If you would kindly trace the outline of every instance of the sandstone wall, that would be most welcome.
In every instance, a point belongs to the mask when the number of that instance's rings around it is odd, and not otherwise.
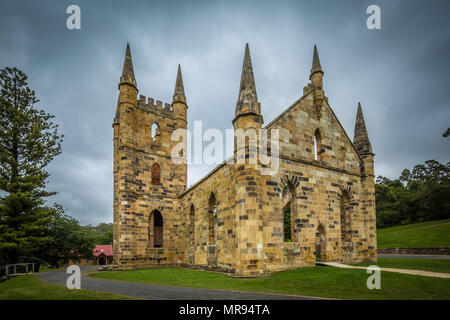
[[[197,265],[214,269],[217,268],[224,270],[234,271],[236,258],[236,231],[235,202],[234,165],[221,165],[179,197],[179,210],[181,217],[180,229],[183,235],[182,240],[182,262],[191,265]],[[209,221],[211,213],[209,201],[212,193],[217,202],[216,217],[214,220],[214,241],[211,243],[208,238],[210,227]],[[192,220],[190,218],[191,206],[194,211],[194,242],[192,245],[190,232]]]
[[[171,142],[171,134],[177,128],[186,128],[187,123],[183,115],[173,111],[169,105],[164,106],[158,102],[154,104],[151,98],[147,104],[142,96],[138,102],[136,98],[136,91],[129,85],[121,87],[120,96],[120,122],[114,125],[115,135],[114,143],[115,155],[114,222],[114,239],[115,261],[121,265],[155,263],[172,263],[177,260],[180,253],[180,240],[184,236],[179,228],[180,218],[177,206],[178,202],[177,197],[186,187],[186,164],[176,164],[171,159],[171,152],[176,142]],[[153,209],[161,213],[163,221],[163,248],[152,248],[150,236],[154,231],[151,227]],[[160,167],[160,184],[152,184],[152,167],[156,162]],[[152,138],[151,127],[155,122],[159,127],[158,134]],[[181,159],[187,155],[180,155]]]

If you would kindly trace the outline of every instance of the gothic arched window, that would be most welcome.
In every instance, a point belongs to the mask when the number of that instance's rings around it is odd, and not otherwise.
[[[162,248],[163,246],[163,218],[161,214],[158,210],[155,209],[150,215],[149,220],[149,247],[152,248]]]
[[[159,126],[156,122],[152,124],[151,129],[151,136],[153,140],[153,141],[157,141],[159,139],[160,135],[160,130]]]
[[[211,244],[215,244],[215,220],[217,216],[217,202],[214,193],[211,193],[208,204],[209,205],[208,216],[208,244],[213,245]]]
[[[151,174],[152,184],[155,185],[160,185],[160,166],[156,163],[154,163],[152,167]]]
[[[318,161],[320,161],[320,156],[322,152],[321,137],[320,130],[318,129],[317,128],[314,134],[314,159]]]
[[[283,225],[283,237],[285,242],[295,241],[294,232],[294,224],[296,213],[295,199],[296,199],[295,193],[295,189],[290,181],[283,187],[282,194],[282,203]]]
[[[195,246],[195,210],[193,205],[191,205],[189,217],[190,224],[189,225],[190,244],[191,248],[193,246]]]

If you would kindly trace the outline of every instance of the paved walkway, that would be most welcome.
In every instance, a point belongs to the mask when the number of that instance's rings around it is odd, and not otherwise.
[[[111,280],[100,279],[87,276],[83,272],[99,268],[95,266],[93,267],[82,267],[81,288],[86,289],[104,292],[114,293],[132,297],[156,300],[255,300],[302,300],[323,299],[325,298],[277,294],[268,294],[262,293],[211,289],[193,288],[170,286],[148,284]],[[39,279],[56,284],[65,285],[68,277],[65,270],[59,270],[36,275]]]
[[[380,258],[397,258],[416,259],[435,260],[450,260],[450,255],[433,255],[405,254],[378,254],[379,259]]]
[[[427,271],[419,270],[402,269],[392,268],[383,268],[383,267],[379,270],[383,271],[399,273],[412,275],[416,275],[430,277],[446,278],[450,278],[450,273],[439,273]],[[358,269],[367,269],[367,267],[361,266],[354,266],[333,262],[317,262],[318,265],[323,265],[341,268]],[[376,263],[373,264],[376,265]]]

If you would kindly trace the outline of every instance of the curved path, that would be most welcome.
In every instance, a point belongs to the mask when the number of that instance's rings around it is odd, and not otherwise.
[[[121,281],[100,279],[87,276],[83,272],[99,268],[95,266],[93,267],[81,267],[82,272],[81,281],[81,288],[85,289],[118,294],[137,298],[157,300],[167,299],[174,300],[300,300],[325,299],[317,297],[312,297],[278,294],[271,294],[254,292],[234,291],[214,289],[206,289],[158,285]],[[45,281],[65,286],[68,276],[65,269],[40,274],[36,274],[38,278]]]
[[[428,271],[408,269],[404,269],[392,268],[381,267],[380,270],[383,271],[413,275],[423,276],[427,277],[431,277],[444,278],[449,279],[450,277],[450,273],[440,273]],[[318,265],[332,266],[332,267],[352,269],[368,269],[368,267],[366,266],[356,266],[343,264],[335,262],[317,262]]]
[[[434,260],[450,260],[450,255],[431,255],[411,254],[378,254],[379,259],[380,258],[396,258],[415,259]]]

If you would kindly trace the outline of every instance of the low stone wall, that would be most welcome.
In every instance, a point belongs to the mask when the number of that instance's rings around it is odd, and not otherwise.
[[[450,247],[420,247],[416,248],[378,248],[377,251],[378,254],[407,254],[430,255],[450,255]]]

